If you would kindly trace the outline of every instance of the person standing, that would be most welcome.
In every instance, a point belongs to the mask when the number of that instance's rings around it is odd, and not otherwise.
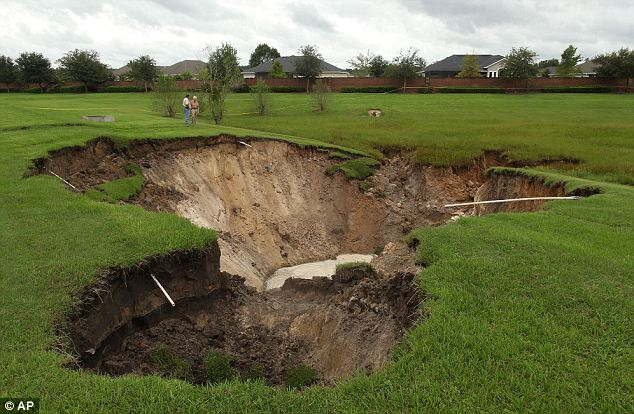
[[[182,104],[184,112],[185,124],[187,126],[189,126],[190,116],[190,105],[189,94],[186,94],[185,98],[183,100]]]
[[[192,126],[197,124],[197,119],[199,111],[199,102],[197,96],[193,96],[192,100],[190,101],[191,115],[191,122]]]

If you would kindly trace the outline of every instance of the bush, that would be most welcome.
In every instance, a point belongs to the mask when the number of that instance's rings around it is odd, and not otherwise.
[[[173,350],[166,345],[160,345],[150,352],[150,360],[154,363],[158,365],[162,375],[171,378],[177,378],[185,380],[192,380],[191,369],[191,363],[175,354]]]
[[[583,86],[565,87],[550,87],[542,88],[540,92],[549,93],[608,93],[612,92],[612,88],[607,86]]]
[[[216,351],[208,351],[204,356],[203,361],[203,365],[207,380],[210,383],[218,383],[230,380],[237,377],[237,373],[231,366],[232,358],[229,356]]]
[[[84,87],[82,86],[61,86],[57,88],[56,88],[50,92],[61,93],[84,93]],[[94,88],[90,88],[89,87],[89,91],[92,89],[94,92]]]
[[[394,91],[400,88],[397,86],[370,86],[368,87],[345,87],[341,88],[340,92],[343,93],[386,93]]]
[[[288,93],[305,92],[305,88],[301,86],[271,86],[269,91],[276,93]]]
[[[289,388],[299,389],[310,385],[316,382],[317,378],[317,374],[316,370],[302,363],[297,366],[297,367],[289,369],[286,373],[285,378],[285,385]]]
[[[231,88],[232,92],[237,93],[247,93],[251,92],[251,88],[246,84],[242,84]]]
[[[260,115],[264,115],[270,111],[271,101],[270,96],[270,92],[269,88],[264,80],[258,79],[254,87],[251,88],[251,94],[254,104],[256,113]]]
[[[142,86],[106,86],[101,88],[97,91],[104,93],[124,93],[141,92],[145,92],[145,88]]]
[[[313,88],[313,92],[311,96],[316,106],[316,110],[322,112],[326,110],[328,106],[329,102],[329,98],[331,94],[331,90],[328,84],[321,79],[317,79],[315,84]]]
[[[328,175],[333,175],[339,172],[343,172],[348,179],[354,179],[363,180],[372,175],[375,169],[380,163],[377,159],[363,157],[343,162],[344,163],[335,164],[327,168],[326,173]]]
[[[505,89],[496,87],[439,87],[434,90],[441,93],[505,93]]]
[[[156,80],[154,88],[152,92],[152,106],[153,110],[167,117],[174,117],[180,106],[180,93],[177,87],[174,78],[167,76],[161,76]]]

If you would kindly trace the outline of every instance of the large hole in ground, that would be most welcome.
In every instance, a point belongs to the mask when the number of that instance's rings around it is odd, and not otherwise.
[[[138,165],[146,181],[141,192],[130,200],[148,209],[174,212],[201,226],[220,230],[219,246],[154,258],[130,269],[114,269],[99,285],[88,288],[69,324],[71,338],[82,367],[116,375],[127,373],[160,373],[202,382],[227,372],[247,377],[262,377],[272,384],[286,383],[303,364],[316,370],[314,380],[324,382],[380,368],[407,328],[416,321],[416,309],[423,296],[415,287],[414,276],[418,271],[411,250],[402,242],[404,234],[416,227],[442,224],[454,217],[477,213],[471,208],[446,210],[444,203],[494,198],[564,195],[563,185],[548,186],[539,179],[507,174],[485,176],[486,167],[502,164],[499,154],[489,153],[464,168],[442,168],[413,164],[407,154],[390,155],[365,181],[350,180],[341,174],[327,175],[343,154],[296,146],[282,141],[250,139],[245,146],[232,136],[135,142],[124,150],[116,150],[114,143],[104,138],[82,147],[63,149],[35,162],[37,172],[54,172],[83,191],[130,174],[129,163]],[[377,254],[369,266],[357,265],[338,270],[334,277],[305,280],[271,277],[279,268],[328,259],[344,253]],[[540,201],[489,207],[478,212],[537,210]],[[151,275],[163,285],[177,306],[168,303]],[[312,274],[305,271],[304,278],[322,273],[322,266]]]

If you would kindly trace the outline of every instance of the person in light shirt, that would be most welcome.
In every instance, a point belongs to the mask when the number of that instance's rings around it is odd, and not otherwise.
[[[190,101],[191,117],[191,122],[192,126],[197,124],[197,119],[199,111],[199,102],[197,96],[193,96],[192,100]]]
[[[187,94],[183,100],[182,104],[184,112],[185,124],[187,126],[189,126],[190,114],[190,105],[189,94]]]

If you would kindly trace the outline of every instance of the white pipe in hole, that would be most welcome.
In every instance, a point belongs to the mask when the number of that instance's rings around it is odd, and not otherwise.
[[[542,200],[577,200],[583,198],[579,196],[566,196],[564,197],[541,197],[519,198],[512,199],[494,200],[482,201],[462,203],[450,204],[444,205],[445,208],[454,207],[476,205],[483,204],[487,204],[509,202],[529,201]]]
[[[50,173],[58,178],[66,184],[75,190],[75,191],[79,191],[79,189],[63,178],[52,171],[49,170]]]
[[[242,141],[239,141],[239,143],[250,148],[252,147],[252,146]]]
[[[164,288],[153,274],[151,274],[151,276],[154,281],[158,286],[162,292],[168,300],[172,306],[175,306],[175,303]]]

